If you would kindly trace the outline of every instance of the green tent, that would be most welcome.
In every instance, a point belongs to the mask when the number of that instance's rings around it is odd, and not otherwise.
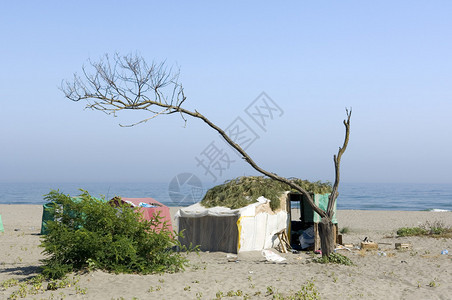
[[[64,209],[65,208],[60,206],[62,205],[55,202],[48,202],[43,205],[42,223],[41,226],[41,234],[46,234],[48,233],[47,222],[52,221],[54,221],[53,216],[51,212],[55,206],[59,206],[64,210]],[[81,197],[72,197],[72,200],[77,203],[77,202],[81,201]],[[92,197],[98,200],[104,202],[108,202],[108,201],[102,198]],[[69,214],[72,212],[68,212]]]
[[[53,221],[53,216],[51,213],[51,208],[55,205],[59,205],[55,203],[45,203],[43,206],[42,222],[41,227],[41,234],[46,234],[48,233],[47,226],[47,222],[49,221]]]

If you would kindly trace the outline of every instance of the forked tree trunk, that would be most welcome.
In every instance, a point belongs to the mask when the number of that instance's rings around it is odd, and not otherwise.
[[[324,218],[326,217],[322,218],[318,225],[320,241],[321,243],[322,256],[329,256],[332,252],[333,254],[335,246],[334,239],[334,231],[333,226],[334,226],[330,218]]]

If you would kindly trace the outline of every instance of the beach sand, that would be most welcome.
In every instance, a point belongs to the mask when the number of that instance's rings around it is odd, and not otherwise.
[[[378,243],[379,251],[339,250],[354,262],[357,266],[331,265],[324,265],[312,262],[312,255],[302,252],[298,254],[287,253],[283,255],[274,249],[272,251],[286,258],[286,262],[279,264],[266,262],[260,252],[239,253],[237,262],[228,262],[227,253],[219,252],[211,253],[189,254],[190,266],[183,272],[173,274],[151,275],[118,275],[97,271],[80,275],[77,285],[56,290],[40,292],[35,295],[28,294],[25,299],[122,299],[213,299],[222,294],[225,299],[244,299],[245,294],[251,299],[271,299],[277,293],[284,295],[292,295],[309,281],[313,282],[321,299],[452,299],[452,255],[441,255],[441,250],[448,249],[452,254],[452,239],[437,239],[425,237],[396,238],[395,233],[398,228],[416,226],[425,222],[441,221],[448,226],[452,226],[452,212],[366,211],[337,211],[339,228],[349,227],[349,232],[343,235],[343,242],[358,244],[366,237]],[[40,230],[42,206],[36,205],[0,205],[0,213],[2,217],[5,232],[0,234],[0,282],[13,278],[24,280],[37,274],[42,257],[40,245]],[[5,299],[20,287],[16,286],[4,289],[0,286],[0,299]],[[412,249],[403,251],[395,250],[395,243],[412,243]],[[227,297],[228,293],[238,295],[242,296]],[[172,215],[176,212],[178,208],[171,208]]]

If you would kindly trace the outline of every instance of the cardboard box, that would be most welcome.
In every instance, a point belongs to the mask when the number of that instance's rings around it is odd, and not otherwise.
[[[378,244],[374,242],[361,242],[361,249],[372,250],[378,250]]]
[[[412,249],[412,245],[409,243],[395,243],[395,249],[400,250],[408,250]]]

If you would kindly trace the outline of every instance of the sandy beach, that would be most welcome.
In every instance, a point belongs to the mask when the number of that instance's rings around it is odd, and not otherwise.
[[[426,222],[442,221],[446,226],[452,226],[452,212],[400,211],[363,211],[347,210],[336,213],[340,229],[346,227],[350,230],[342,236],[344,244],[358,244],[366,237],[378,243],[379,247],[378,251],[339,250],[354,262],[357,266],[325,265],[312,262],[314,254],[303,252],[296,254],[289,253],[281,254],[276,249],[271,250],[288,259],[283,263],[278,264],[265,261],[260,252],[250,252],[240,253],[236,262],[228,262],[227,253],[220,252],[210,253],[189,254],[190,266],[183,272],[172,274],[150,275],[117,275],[98,271],[82,274],[74,274],[79,281],[76,286],[61,288],[55,291],[41,291],[34,295],[28,294],[24,299],[202,299],[214,299],[218,297],[237,299],[272,299],[275,294],[292,295],[308,282],[313,282],[321,299],[452,299],[452,239],[437,239],[425,237],[411,237],[397,238],[395,233],[398,228],[417,226]],[[39,236],[42,212],[42,205],[0,205],[0,214],[2,218],[5,232],[0,234],[0,282],[13,278],[24,280],[36,275],[42,258]],[[0,299],[7,299],[19,286],[7,288],[0,287]],[[400,251],[395,249],[395,243],[411,243],[413,249]],[[442,255],[441,250],[449,250],[449,254]],[[171,208],[172,215],[176,212],[178,208]]]

